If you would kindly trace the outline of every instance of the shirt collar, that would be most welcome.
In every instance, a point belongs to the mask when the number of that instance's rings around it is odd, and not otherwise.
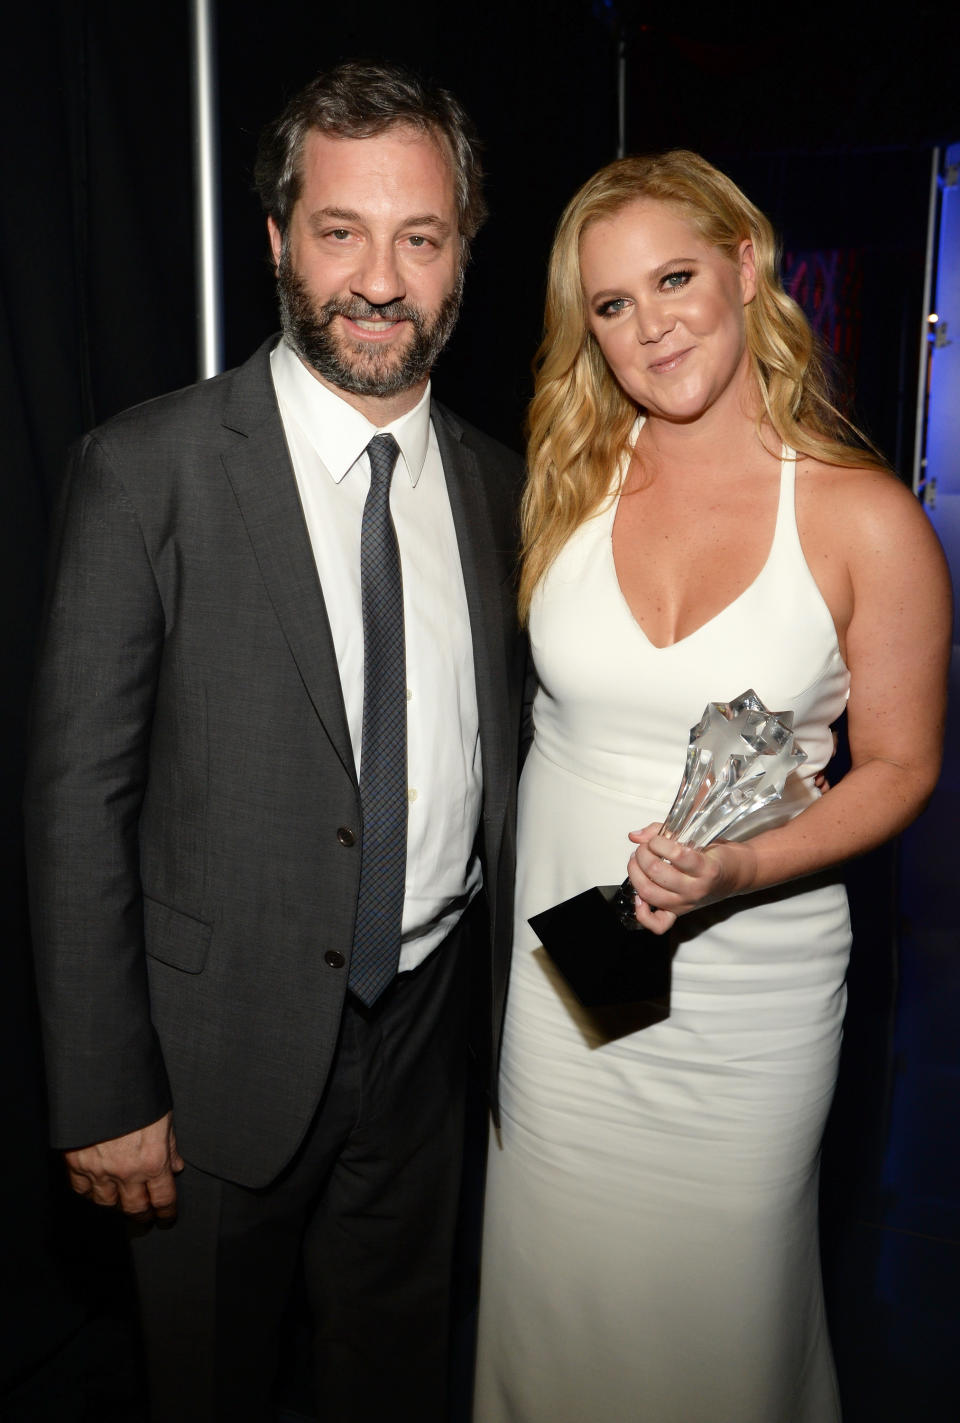
[[[401,457],[412,485],[416,486],[422,471],[428,447],[430,428],[430,383],[417,404],[409,411],[384,427],[376,427],[361,413],[313,376],[285,340],[279,342],[271,354],[271,369],[277,397],[285,417],[291,417],[313,446],[322,463],[335,482],[339,483],[358,461],[372,438],[379,433],[392,433],[400,448]]]

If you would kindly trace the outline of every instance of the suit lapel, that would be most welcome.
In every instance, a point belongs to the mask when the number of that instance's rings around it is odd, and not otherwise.
[[[510,784],[507,756],[509,737],[504,733],[509,726],[508,667],[504,620],[505,574],[490,507],[487,490],[475,453],[464,440],[462,429],[449,413],[435,403],[432,412],[458,543],[471,627],[484,783],[484,820],[488,838],[487,855],[495,854]],[[512,617],[512,598],[508,598],[509,613]]]
[[[225,444],[222,460],[273,607],[310,698],[337,755],[355,782],[356,773],[334,646],[315,562],[278,410],[268,361],[274,337],[232,375],[233,387],[224,412]],[[457,537],[471,627],[484,785],[484,814],[488,855],[495,855],[510,785],[506,729],[510,726],[505,616],[513,618],[512,594],[504,592],[509,579],[497,538],[484,479],[475,454],[456,420],[435,401],[432,412]]]
[[[307,692],[335,750],[352,779],[357,780],[335,651],[317,570],[277,406],[269,366],[270,339],[234,376],[234,389],[226,407],[223,424],[228,432],[222,461],[246,527],[263,580]]]

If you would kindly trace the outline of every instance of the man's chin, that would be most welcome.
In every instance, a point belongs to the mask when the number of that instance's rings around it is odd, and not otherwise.
[[[426,373],[410,369],[406,363],[409,342],[405,341],[402,346],[385,349],[381,346],[374,350],[352,343],[347,346],[338,345],[333,351],[305,352],[307,360],[322,377],[336,387],[354,394],[377,397],[395,395],[418,384]]]
[[[375,344],[352,341],[337,344],[336,353],[337,361],[344,369],[353,372],[357,378],[375,378],[379,376],[389,378],[402,367],[407,359],[413,343],[412,333],[398,333],[398,338],[388,343],[380,341]]]

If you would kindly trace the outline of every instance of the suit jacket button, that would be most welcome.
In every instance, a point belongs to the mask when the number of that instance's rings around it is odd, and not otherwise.
[[[335,950],[327,950],[324,955],[324,961],[330,967],[339,969],[343,967],[345,963],[345,957],[342,952]]]
[[[341,826],[337,831],[337,838],[340,844],[345,847],[351,847],[355,845],[356,841],[356,836],[354,831],[348,827]]]

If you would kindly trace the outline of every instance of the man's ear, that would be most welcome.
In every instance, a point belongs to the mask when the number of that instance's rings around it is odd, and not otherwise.
[[[267,216],[267,229],[276,273],[279,266],[283,244],[283,239],[279,229],[272,216]]]

